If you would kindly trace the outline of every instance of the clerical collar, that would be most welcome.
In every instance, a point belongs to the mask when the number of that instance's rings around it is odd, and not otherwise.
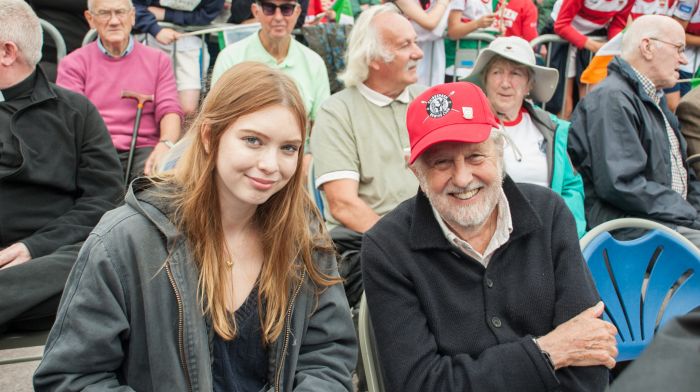
[[[133,50],[134,46],[134,41],[132,36],[130,34],[129,38],[129,42],[125,50],[121,53],[119,57],[124,57],[130,53]],[[111,58],[115,58],[103,45],[100,38],[98,36],[97,43],[98,47],[102,53],[106,55]]]
[[[13,100],[19,97],[32,95],[31,94],[33,90],[36,78],[37,70],[35,69],[29,76],[20,82],[12,86],[5,89],[0,90],[0,95],[4,98],[0,102]]]

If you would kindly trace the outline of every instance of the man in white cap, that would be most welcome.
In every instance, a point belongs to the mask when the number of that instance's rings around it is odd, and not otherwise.
[[[552,96],[557,86],[558,70],[536,65],[535,55],[528,42],[521,37],[498,37],[485,49],[480,52],[469,80],[481,85],[488,98],[510,141],[504,148],[504,157],[506,170],[509,176],[516,182],[532,183],[550,188],[562,197],[574,216],[579,237],[586,233],[583,183],[580,175],[576,173],[567,152],[569,122],[558,118],[528,102],[526,98],[530,97],[539,102],[547,102]]]
[[[435,86],[417,97],[408,107],[407,122],[411,148],[409,163],[420,184],[419,193],[383,217],[364,237],[361,256],[365,289],[387,391],[534,391],[557,390],[602,391],[608,383],[607,368],[613,368],[617,352],[614,325],[598,318],[604,310],[579,249],[574,220],[564,201],[545,188],[529,184],[515,184],[503,171],[503,134],[482,90],[471,83],[454,83]]]

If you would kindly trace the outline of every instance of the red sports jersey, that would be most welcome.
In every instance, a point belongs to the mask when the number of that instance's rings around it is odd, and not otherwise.
[[[602,28],[608,27],[608,40],[613,37],[624,29],[635,0],[557,0],[550,16],[555,20],[554,29],[557,34],[579,48],[583,47],[587,39],[585,35]]]

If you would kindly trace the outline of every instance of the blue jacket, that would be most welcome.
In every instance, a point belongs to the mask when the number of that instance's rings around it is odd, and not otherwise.
[[[207,25],[219,15],[223,8],[224,0],[203,0],[191,11],[184,11],[172,9],[161,6],[159,0],[133,0],[134,7],[136,12],[136,21],[135,28],[142,32],[148,33],[155,37],[162,29],[159,25],[154,15],[147,10],[148,6],[155,6],[165,8],[165,14],[164,21],[183,26],[196,26]]]

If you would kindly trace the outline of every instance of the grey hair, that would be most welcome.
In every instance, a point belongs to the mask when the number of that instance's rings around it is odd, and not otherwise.
[[[42,54],[41,50],[43,43],[43,34],[39,19],[29,5],[24,0],[0,0],[0,42],[13,42],[18,48],[22,58],[32,67],[36,66],[41,59]]]
[[[346,69],[337,78],[344,83],[346,87],[356,86],[362,83],[367,79],[369,72],[369,65],[372,60],[380,59],[386,62],[392,61],[394,57],[387,49],[377,28],[373,21],[377,15],[385,13],[393,13],[400,14],[400,10],[392,3],[385,3],[385,4],[373,6],[362,12],[360,16],[355,23],[349,38],[347,50],[345,56]]]
[[[482,143],[489,141],[493,142],[494,146],[496,149],[497,158],[501,166],[502,174],[505,174],[504,152],[504,148],[506,139],[510,140],[504,130],[502,126],[498,128],[492,128],[488,139]],[[412,165],[419,171],[423,171],[425,164],[424,160],[425,154],[420,154],[416,159]]]
[[[500,61],[510,63],[515,65],[524,67],[527,69],[528,77],[528,83],[531,83],[531,86],[534,85],[535,76],[535,72],[531,67],[526,65],[509,59],[503,56],[497,54],[492,57],[486,65],[481,72],[479,76],[482,86],[486,86],[486,78],[491,67],[496,63]]]
[[[627,61],[639,55],[639,45],[643,39],[660,37],[665,35],[665,30],[666,24],[662,22],[667,20],[674,21],[670,17],[659,15],[643,15],[636,19],[626,30],[622,38],[621,57]]]
[[[88,0],[87,3],[87,7],[89,11],[93,11],[94,9],[94,4],[96,0]],[[129,3],[129,7],[132,8],[133,8],[133,4],[132,0],[125,0]]]

